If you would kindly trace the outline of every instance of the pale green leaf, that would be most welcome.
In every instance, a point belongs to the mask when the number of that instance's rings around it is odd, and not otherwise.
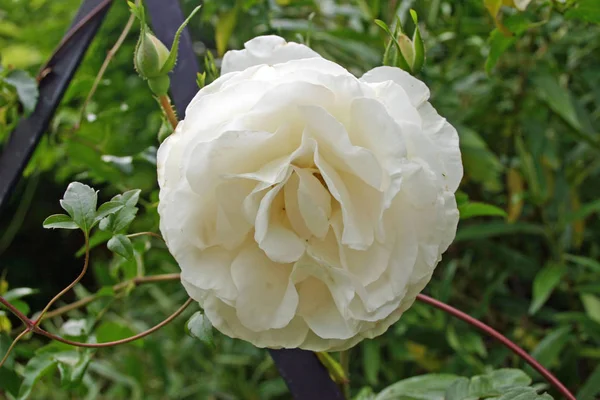
[[[70,216],[62,214],[57,214],[49,216],[45,219],[43,223],[43,227],[47,229],[78,229],[79,227],[73,220]]]
[[[213,327],[211,323],[205,315],[200,311],[198,311],[191,316],[186,325],[187,330],[189,334],[193,337],[198,339],[205,344],[214,347]]]
[[[23,106],[26,113],[28,114],[34,110],[38,97],[38,88],[36,80],[25,71],[21,70],[12,70],[5,78],[5,82],[14,87],[15,88],[20,101]]]
[[[127,259],[132,259],[134,256],[134,250],[130,239],[124,235],[119,234],[114,236],[108,241],[107,245],[108,249],[121,256]]]
[[[444,400],[446,390],[460,377],[450,374],[429,374],[410,378],[395,383],[385,389],[376,396],[375,400],[396,400],[406,398],[413,400]]]
[[[19,400],[24,400],[28,398],[35,384],[44,376],[53,371],[56,367],[56,360],[49,354],[41,354],[30,359],[26,365],[23,374],[23,380],[20,387],[18,397]]]
[[[63,208],[70,215],[73,220],[84,232],[88,233],[94,223],[94,219],[96,214],[97,198],[97,193],[95,190],[88,186],[78,182],[72,182],[67,188],[63,198],[60,203]]]

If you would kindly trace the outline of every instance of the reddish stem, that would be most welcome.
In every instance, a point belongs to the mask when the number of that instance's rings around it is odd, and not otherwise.
[[[517,355],[523,359],[538,372],[564,396],[567,400],[577,400],[573,394],[550,372],[524,350],[506,337],[491,327],[463,312],[449,305],[425,295],[419,294],[416,298],[420,301],[431,305],[453,316],[458,318],[479,329],[488,335],[499,341]]]

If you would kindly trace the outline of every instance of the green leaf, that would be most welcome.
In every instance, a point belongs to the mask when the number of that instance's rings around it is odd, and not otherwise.
[[[125,325],[112,321],[105,321],[96,329],[94,333],[98,342],[101,343],[110,342],[127,338],[135,335],[136,333],[129,327]],[[133,344],[139,347],[143,346],[143,338],[132,342]]]
[[[600,262],[588,257],[578,256],[570,254],[565,254],[564,256],[565,260],[569,261],[582,266],[586,267],[595,272],[600,273]]]
[[[186,328],[189,334],[193,337],[200,340],[203,343],[211,347],[214,347],[214,340],[213,327],[211,323],[205,315],[200,311],[198,311],[192,315],[186,324]]]
[[[378,378],[381,366],[381,351],[379,343],[375,340],[365,340],[362,344],[362,349],[363,369],[366,379],[369,384],[374,386],[378,384]]]
[[[488,56],[485,63],[485,69],[487,74],[490,75],[493,69],[502,55],[511,47],[517,42],[517,38],[513,36],[507,36],[497,28],[492,31],[489,37],[488,42],[490,48]]]
[[[36,293],[40,291],[39,290],[30,288],[22,287],[24,288],[16,288],[8,291],[3,295],[4,299],[10,302]]]
[[[53,358],[57,361],[58,369],[60,373],[61,381],[61,386],[69,388],[73,388],[80,384],[91,360],[91,355],[89,350],[85,350],[83,351],[67,351],[53,354]]]
[[[161,69],[160,73],[165,74],[171,71],[175,65],[177,58],[178,52],[178,48],[180,37],[184,29],[194,15],[200,10],[201,6],[197,6],[190,14],[186,20],[182,23],[176,32],[170,52],[168,57],[165,63]]]
[[[72,182],[67,188],[63,198],[60,203],[63,208],[70,215],[73,220],[84,232],[88,233],[94,223],[94,219],[96,215],[97,197],[97,193],[95,190],[88,186],[78,182]]]
[[[43,223],[43,227],[47,229],[78,229],[78,226],[73,220],[70,216],[62,214],[55,214],[46,218]]]
[[[580,120],[578,115],[573,97],[568,88],[564,88],[559,85],[558,81],[547,69],[540,68],[533,77],[533,82],[536,88],[536,93],[549,107],[553,111],[558,115],[578,133],[579,138],[595,146],[598,146],[598,140],[589,133]]]
[[[57,364],[56,360],[52,356],[51,354],[41,354],[30,359],[25,367],[23,374],[23,380],[19,389],[18,400],[24,400],[28,398],[35,384],[44,376],[50,373],[56,368]]]
[[[543,227],[538,225],[526,223],[513,223],[511,224],[503,222],[491,222],[481,225],[481,224],[459,227],[455,240],[455,242],[468,240],[483,239],[499,236],[520,234],[545,235],[545,231]]]
[[[135,190],[131,190],[119,195],[114,196],[111,200],[111,202],[115,202],[123,205],[123,207],[113,214],[109,215],[100,221],[99,229],[106,231],[109,231],[113,233],[118,233],[126,229],[135,218],[137,214],[138,208],[135,207],[138,201],[141,190],[137,189]]]
[[[418,74],[424,66],[425,60],[425,49],[423,40],[421,36],[420,29],[418,25],[418,18],[417,14],[415,10],[411,9],[410,14],[415,25],[415,29],[412,40],[414,48],[414,61],[412,67],[412,74]]]
[[[541,341],[538,344],[531,354],[536,360],[546,367],[550,367],[559,360],[559,356],[571,337],[571,326],[564,326],[555,330],[549,334]],[[530,367],[526,367],[526,371],[533,376],[539,376],[539,374]]]
[[[507,215],[505,211],[493,205],[483,203],[475,202],[470,202],[459,206],[460,218],[462,220],[474,217],[485,216],[495,216],[506,217]]]
[[[498,390],[494,387],[492,378],[488,375],[479,375],[471,378],[469,385],[469,397],[480,398],[495,396],[501,394]]]
[[[375,400],[396,400],[406,398],[412,400],[444,400],[445,392],[459,377],[451,374],[427,374],[406,379],[395,383],[385,389],[376,396]]]
[[[555,288],[560,282],[566,271],[565,265],[559,264],[551,263],[538,272],[533,282],[533,296],[529,311],[531,315],[535,314],[546,302]]]
[[[487,144],[476,131],[461,125],[458,129],[460,133],[460,146],[466,175],[474,181],[481,184],[486,189],[495,192],[499,191],[503,188],[500,176],[504,168],[497,156],[489,149]]]
[[[125,206],[119,202],[114,201],[110,201],[101,205],[97,210],[95,220],[94,218],[95,223],[99,222],[102,219],[107,216],[115,213]]]
[[[590,294],[585,293],[580,295],[581,300],[583,304],[585,311],[589,318],[598,323],[600,323],[600,300],[596,295]]]
[[[576,398],[579,400],[592,400],[597,399],[597,397],[600,393],[600,365],[598,365],[584,383],[576,394]]]
[[[444,400],[463,400],[469,398],[469,390],[470,382],[468,378],[461,377],[456,379],[447,389],[444,396]]]
[[[0,392],[5,391],[16,397],[18,393],[22,381],[19,375],[14,371],[4,366],[0,368]],[[0,353],[0,357],[2,357],[4,353]]]
[[[565,14],[566,19],[580,19],[587,22],[593,23],[600,24],[600,2],[597,0],[578,0],[573,7],[568,10]]]
[[[108,241],[107,245],[108,249],[121,256],[128,260],[134,258],[134,252],[132,244],[129,238],[121,234],[119,234],[114,236]]]
[[[519,388],[514,388],[507,391],[500,396],[495,399],[498,400],[554,400],[550,395],[546,394],[538,395],[537,390],[531,387],[521,387]]]
[[[36,80],[26,72],[22,70],[13,70],[4,78],[5,82],[12,86],[16,89],[19,100],[23,106],[26,113],[28,114],[34,110],[38,97],[38,88]]]
[[[494,388],[498,389],[513,386],[527,386],[532,383],[532,379],[523,371],[519,369],[503,368],[505,369],[501,369],[495,370],[487,374],[492,379]]]
[[[600,200],[595,200],[581,206],[577,211],[569,213],[570,214],[565,215],[565,219],[564,224],[570,224],[577,221],[585,219],[591,215],[600,212]]]
[[[61,330],[64,335],[68,336],[77,337],[85,335],[88,333],[87,322],[85,319],[69,319],[61,326]]]
[[[28,315],[30,311],[30,308],[28,304],[23,301],[19,300],[14,300],[10,303],[22,313],[26,315]],[[0,306],[0,307],[4,307],[2,306]]]
[[[240,9],[241,1],[238,0],[233,8],[229,10],[220,16],[215,27],[215,37],[217,52],[220,57],[222,57],[227,49],[228,43],[237,23],[238,14]]]

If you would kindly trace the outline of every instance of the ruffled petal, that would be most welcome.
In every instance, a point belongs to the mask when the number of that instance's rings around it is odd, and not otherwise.
[[[237,71],[241,71],[253,66],[263,64],[267,64],[271,65],[283,63],[288,61],[309,58],[320,58],[320,55],[306,46],[298,43],[288,43],[281,37],[274,35],[258,36],[244,44],[245,50],[233,50],[229,51],[224,55],[221,67],[221,73],[226,74]]]
[[[249,329],[256,332],[272,329],[284,328],[294,317],[298,303],[298,294],[290,276],[292,269],[292,265],[283,265],[270,260],[254,243],[248,243],[231,264],[231,272],[233,281],[239,293],[236,299],[236,314],[242,324]]]

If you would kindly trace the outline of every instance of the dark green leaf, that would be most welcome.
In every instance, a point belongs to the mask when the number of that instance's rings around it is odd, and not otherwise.
[[[45,219],[43,223],[43,227],[47,229],[78,229],[78,226],[73,220],[70,216],[62,214],[57,214],[49,216]]]
[[[488,41],[490,49],[488,56],[485,63],[485,69],[487,74],[491,74],[492,70],[493,69],[504,52],[514,45],[518,40],[513,36],[508,36],[506,35],[498,29],[494,29],[490,35]]]
[[[96,329],[94,333],[98,342],[101,343],[114,341],[124,339],[135,335],[136,333],[129,327],[123,324],[112,321],[105,321]],[[132,342],[133,344],[139,347],[143,346],[143,338]]]
[[[570,339],[571,330],[571,326],[564,326],[555,330],[549,334],[536,346],[531,355],[544,366],[550,367],[559,360],[559,356]],[[529,374],[539,375],[529,367],[526,368]]]
[[[597,0],[579,0],[575,2],[573,7],[568,10],[565,14],[566,18],[573,19],[579,19],[584,21],[593,23],[600,24],[600,2]]]
[[[23,374],[23,380],[19,390],[18,397],[19,400],[24,400],[28,398],[35,384],[44,376],[53,371],[56,367],[57,363],[51,354],[41,354],[30,359],[26,365]]]
[[[459,227],[456,237],[455,242],[467,240],[484,239],[497,236],[523,234],[540,235],[544,235],[545,231],[542,226],[525,223],[515,223],[511,224],[502,222],[488,222],[490,223]]]
[[[22,380],[18,374],[14,371],[4,366],[0,368],[0,392],[5,391],[16,397],[18,394],[19,388],[21,385]],[[0,353],[0,357],[2,357],[4,353]]]
[[[559,283],[566,272],[565,266],[561,264],[555,264],[553,263],[546,266],[536,274],[536,276],[533,282],[533,288],[532,290],[533,296],[529,311],[530,314],[534,314],[543,306],[550,296],[552,292]]]
[[[587,379],[583,384],[577,393],[575,397],[579,400],[592,400],[597,399],[597,396],[600,395],[600,365],[598,365]]]

